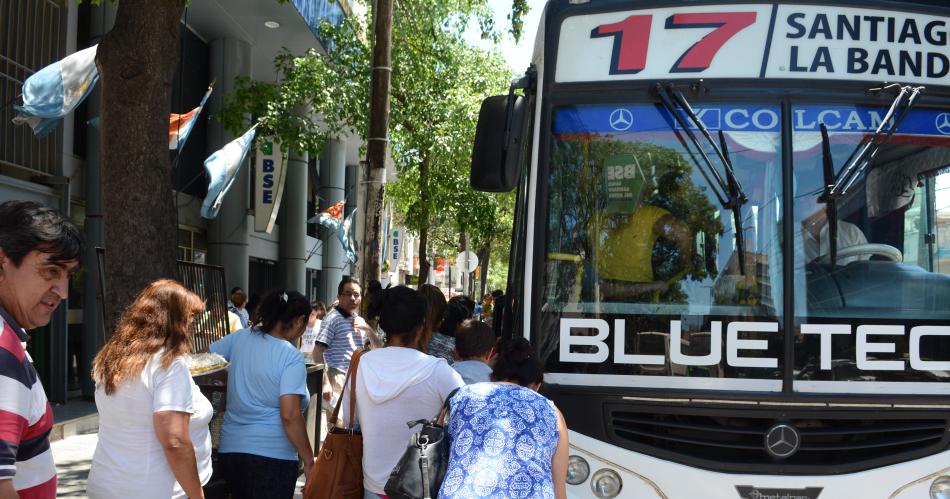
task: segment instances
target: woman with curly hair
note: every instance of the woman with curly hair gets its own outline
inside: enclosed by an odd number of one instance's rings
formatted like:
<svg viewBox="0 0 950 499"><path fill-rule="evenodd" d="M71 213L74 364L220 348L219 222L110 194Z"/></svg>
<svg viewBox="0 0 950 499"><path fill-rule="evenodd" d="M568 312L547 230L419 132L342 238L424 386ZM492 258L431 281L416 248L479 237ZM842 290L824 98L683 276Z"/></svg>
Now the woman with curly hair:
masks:
<svg viewBox="0 0 950 499"><path fill-rule="evenodd" d="M202 299L175 281L164 279L153 282L141 292L123 314L112 336L94 360L92 375L97 385L95 395L99 416L99 436L87 485L87 494L92 499L131 498L142 499L205 498L201 486L211 478L211 442L208 424L212 416L212 406L193 382L186 359L191 350L192 340L191 331L194 318L205 309Z"/></svg>

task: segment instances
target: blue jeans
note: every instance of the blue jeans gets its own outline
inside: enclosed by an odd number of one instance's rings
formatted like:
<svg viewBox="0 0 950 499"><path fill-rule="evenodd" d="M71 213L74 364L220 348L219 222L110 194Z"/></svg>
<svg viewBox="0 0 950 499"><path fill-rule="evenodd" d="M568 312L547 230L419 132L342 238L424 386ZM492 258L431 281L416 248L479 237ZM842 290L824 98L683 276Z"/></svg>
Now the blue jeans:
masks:
<svg viewBox="0 0 950 499"><path fill-rule="evenodd" d="M219 458L229 490L233 499L292 499L298 474L298 462L294 460L284 460L243 453L221 453Z"/></svg>

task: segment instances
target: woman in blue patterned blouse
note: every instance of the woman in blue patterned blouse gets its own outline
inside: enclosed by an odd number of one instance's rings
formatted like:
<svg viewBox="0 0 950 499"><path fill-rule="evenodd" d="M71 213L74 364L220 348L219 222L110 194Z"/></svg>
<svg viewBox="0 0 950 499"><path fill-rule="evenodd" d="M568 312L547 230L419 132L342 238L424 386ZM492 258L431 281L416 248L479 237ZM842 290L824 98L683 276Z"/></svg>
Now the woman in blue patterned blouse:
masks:
<svg viewBox="0 0 950 499"><path fill-rule="evenodd" d="M440 499L469 497L566 499L566 476L568 461L568 434L563 418L552 402L537 392L543 378L543 368L526 339L520 338L512 341L503 348L496 361L490 383L477 383L464 386L452 397L448 431L452 442L448 469L439 494Z"/></svg>

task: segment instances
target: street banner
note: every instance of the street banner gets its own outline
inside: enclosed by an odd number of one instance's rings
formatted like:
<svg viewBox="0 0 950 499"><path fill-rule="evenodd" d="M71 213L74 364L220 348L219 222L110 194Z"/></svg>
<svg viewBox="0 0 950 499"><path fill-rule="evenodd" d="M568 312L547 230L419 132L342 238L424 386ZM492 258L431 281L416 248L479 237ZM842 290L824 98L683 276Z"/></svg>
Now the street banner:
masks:
<svg viewBox="0 0 950 499"><path fill-rule="evenodd" d="M57 126L62 118L74 110L89 94L99 78L95 61L97 45L74 53L59 61L47 66L26 79L22 88L23 106L13 106L17 115L11 120L15 124L29 124L37 138L45 137Z"/></svg>
<svg viewBox="0 0 950 499"><path fill-rule="evenodd" d="M208 219L215 218L222 204L224 197L236 178L242 167L248 151L254 140L257 124L244 134L231 142L205 160L204 165L207 174L210 179L208 191L201 208L201 217Z"/></svg>
<svg viewBox="0 0 950 499"><path fill-rule="evenodd" d="M284 189L286 170L283 158L283 154L278 144L268 140L260 142L256 151L255 170L254 204L255 216L255 231L271 233L277 217Z"/></svg>
<svg viewBox="0 0 950 499"><path fill-rule="evenodd" d="M198 106L187 113L181 114L171 113L169 127L169 150L178 150L182 149L198 118L213 90L214 81L212 81Z"/></svg>

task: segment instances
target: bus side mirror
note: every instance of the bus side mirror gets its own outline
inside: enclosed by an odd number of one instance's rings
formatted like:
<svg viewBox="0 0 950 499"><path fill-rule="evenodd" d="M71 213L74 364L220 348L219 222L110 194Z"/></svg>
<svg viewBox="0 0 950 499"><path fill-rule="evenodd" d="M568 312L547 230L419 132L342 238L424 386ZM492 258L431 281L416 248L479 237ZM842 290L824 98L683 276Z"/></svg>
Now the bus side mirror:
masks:
<svg viewBox="0 0 950 499"><path fill-rule="evenodd" d="M523 135L527 104L525 97L513 94L487 97L481 105L472 154L472 164L470 176L470 184L475 190L489 192L509 192L517 185L520 174L521 155L523 150Z"/></svg>

